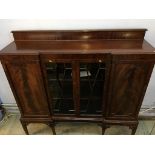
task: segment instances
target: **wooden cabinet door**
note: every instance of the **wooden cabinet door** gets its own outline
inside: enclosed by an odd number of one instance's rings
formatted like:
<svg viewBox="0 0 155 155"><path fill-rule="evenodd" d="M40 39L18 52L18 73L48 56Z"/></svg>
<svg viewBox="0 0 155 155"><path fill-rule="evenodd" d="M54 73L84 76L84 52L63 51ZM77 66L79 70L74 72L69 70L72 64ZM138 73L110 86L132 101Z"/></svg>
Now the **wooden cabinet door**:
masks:
<svg viewBox="0 0 155 155"><path fill-rule="evenodd" d="M49 116L48 103L47 103L45 91L41 72L40 65L38 58L38 56L33 55L31 56L27 55L25 56L5 56L4 58L3 65L9 81L12 87L13 92L17 101L17 103L21 111L21 114L25 117L44 117Z"/></svg>
<svg viewBox="0 0 155 155"><path fill-rule="evenodd" d="M130 120L137 118L139 110L141 106L142 102L152 71L153 67L153 63L148 61L147 57L143 57L143 55L139 56L133 56L131 55L123 56L119 55L121 56L114 56L113 58L113 62L111 72L111 78L109 84L109 94L106 117L108 118L115 119L132 119Z"/></svg>

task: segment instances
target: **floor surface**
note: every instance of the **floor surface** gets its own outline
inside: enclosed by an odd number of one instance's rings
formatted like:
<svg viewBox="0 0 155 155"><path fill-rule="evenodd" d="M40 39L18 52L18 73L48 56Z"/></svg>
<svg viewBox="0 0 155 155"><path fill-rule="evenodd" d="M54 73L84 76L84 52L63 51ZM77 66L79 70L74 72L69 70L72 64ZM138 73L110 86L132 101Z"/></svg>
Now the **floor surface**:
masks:
<svg viewBox="0 0 155 155"><path fill-rule="evenodd" d="M96 124L92 123L58 123L55 128L56 130L57 135L101 135L101 127ZM5 117L1 123L0 124L0 135L25 135L19 120L19 115L12 115L8 117ZM143 121L139 121L139 124L136 133L136 135L151 135L149 134L155 135L155 120L145 120ZM28 127L29 133L32 135L52 135L52 132L50 127L44 124L34 123L33 124L29 124ZM105 133L105 135L129 135L131 134L131 130L127 127L119 126L112 126L112 127L107 129Z"/></svg>

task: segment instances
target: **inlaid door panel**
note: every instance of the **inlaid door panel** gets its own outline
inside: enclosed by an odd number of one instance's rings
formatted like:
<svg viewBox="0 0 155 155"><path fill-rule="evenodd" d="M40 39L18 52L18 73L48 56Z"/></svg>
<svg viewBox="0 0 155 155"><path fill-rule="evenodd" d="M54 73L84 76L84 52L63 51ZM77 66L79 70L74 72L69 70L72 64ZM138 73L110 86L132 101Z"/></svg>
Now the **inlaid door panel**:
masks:
<svg viewBox="0 0 155 155"><path fill-rule="evenodd" d="M24 59L24 57L21 61L19 56L18 61L17 59L12 61L7 62L5 67L8 75L9 75L10 79L15 90L15 93L18 101L17 101L19 106L22 111L22 113L24 116L35 117L45 117L49 115L49 110L47 101L44 87L42 77L39 61L37 60L31 60L31 58L28 60Z"/></svg>
<svg viewBox="0 0 155 155"><path fill-rule="evenodd" d="M112 65L110 85L110 91L107 114L106 116L109 118L117 119L118 118L122 118L133 119L138 116L138 112L142 103L143 98L146 90L151 73L153 68L153 64L145 62L135 62L130 61L130 62L119 63L115 63Z"/></svg>

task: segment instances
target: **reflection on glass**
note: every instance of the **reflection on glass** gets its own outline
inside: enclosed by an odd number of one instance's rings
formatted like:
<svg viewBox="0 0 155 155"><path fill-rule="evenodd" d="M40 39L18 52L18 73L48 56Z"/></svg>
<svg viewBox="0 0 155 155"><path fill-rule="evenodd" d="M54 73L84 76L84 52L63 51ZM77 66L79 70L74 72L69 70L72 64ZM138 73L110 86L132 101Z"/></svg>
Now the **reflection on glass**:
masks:
<svg viewBox="0 0 155 155"><path fill-rule="evenodd" d="M49 88L51 97L52 99L52 106L54 110L53 109L54 114L72 114L75 112L74 107L73 99L73 95L72 74L72 68L71 64L67 63L47 63L46 66L47 73L48 83Z"/></svg>
<svg viewBox="0 0 155 155"><path fill-rule="evenodd" d="M89 115L101 115L102 113L103 92L105 76L105 64L103 63L81 63L79 64L80 76L80 114ZM72 67L71 63L47 63L46 66L47 75L49 91L51 96L52 101L51 102L54 114L75 114L74 104L73 97L73 86L72 71Z"/></svg>
<svg viewBox="0 0 155 155"><path fill-rule="evenodd" d="M81 64L80 65L80 113L83 114L101 114L102 112L102 100L104 83L105 71L105 65L102 63L83 63Z"/></svg>

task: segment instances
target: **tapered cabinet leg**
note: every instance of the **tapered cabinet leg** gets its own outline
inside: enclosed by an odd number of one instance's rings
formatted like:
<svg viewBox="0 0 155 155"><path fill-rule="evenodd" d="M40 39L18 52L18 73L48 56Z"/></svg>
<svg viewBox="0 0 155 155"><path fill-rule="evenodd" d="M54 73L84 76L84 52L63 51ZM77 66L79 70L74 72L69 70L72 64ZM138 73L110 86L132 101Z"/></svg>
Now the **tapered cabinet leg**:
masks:
<svg viewBox="0 0 155 155"><path fill-rule="evenodd" d="M138 124L134 125L133 125L129 127L132 131L131 134L131 135L135 135L138 125Z"/></svg>
<svg viewBox="0 0 155 155"><path fill-rule="evenodd" d="M111 127L110 126L104 125L102 125L102 135L104 135L107 128Z"/></svg>
<svg viewBox="0 0 155 155"><path fill-rule="evenodd" d="M130 134L135 135L137 128L138 125L137 124L134 128L133 126L132 133Z"/></svg>
<svg viewBox="0 0 155 155"><path fill-rule="evenodd" d="M51 128L54 136L55 134L56 136L55 126L52 125Z"/></svg>
<svg viewBox="0 0 155 155"><path fill-rule="evenodd" d="M106 128L103 126L102 127L102 135L106 134L105 133Z"/></svg>
<svg viewBox="0 0 155 155"><path fill-rule="evenodd" d="M21 122L23 129L24 130L26 135L30 135L29 134L27 127L27 123L21 121Z"/></svg>
<svg viewBox="0 0 155 155"><path fill-rule="evenodd" d="M51 127L53 134L54 135L56 135L55 126L54 124L49 124L50 128Z"/></svg>

